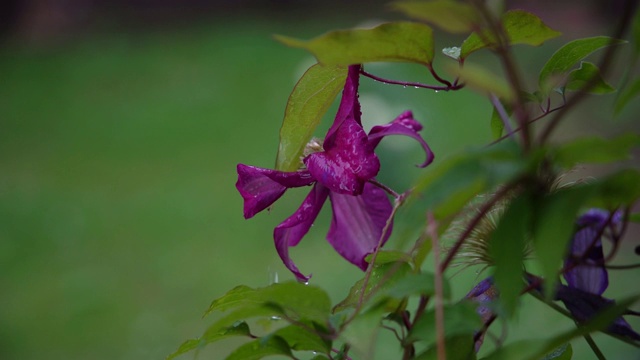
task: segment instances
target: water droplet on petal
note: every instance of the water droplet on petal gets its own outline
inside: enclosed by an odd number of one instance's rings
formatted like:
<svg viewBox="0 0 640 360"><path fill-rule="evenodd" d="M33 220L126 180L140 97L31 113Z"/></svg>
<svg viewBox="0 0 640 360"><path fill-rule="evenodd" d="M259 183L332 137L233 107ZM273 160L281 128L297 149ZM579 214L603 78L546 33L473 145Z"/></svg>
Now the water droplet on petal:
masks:
<svg viewBox="0 0 640 360"><path fill-rule="evenodd" d="M309 281L305 281L304 284L305 285L309 285Z"/></svg>

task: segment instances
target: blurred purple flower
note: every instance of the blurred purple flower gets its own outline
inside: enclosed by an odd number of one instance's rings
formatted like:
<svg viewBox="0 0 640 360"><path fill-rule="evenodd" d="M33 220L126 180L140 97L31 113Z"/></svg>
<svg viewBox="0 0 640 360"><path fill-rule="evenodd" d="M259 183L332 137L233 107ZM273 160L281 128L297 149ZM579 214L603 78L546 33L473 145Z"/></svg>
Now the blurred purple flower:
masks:
<svg viewBox="0 0 640 360"><path fill-rule="evenodd" d="M556 300L561 300L577 322L581 323L586 321L607 308L616 304L613 300L605 298L597 294L592 293L576 288L563 285L559 285L556 295ZM628 322L621 317L613 321L604 332L617 335L637 341L640 341L640 334L634 331Z"/></svg>
<svg viewBox="0 0 640 360"><path fill-rule="evenodd" d="M465 297L466 298L479 304L476 311L481 318L486 327L491 322L495 315L491 308L490 303L494 302L498 297L498 291L494 284L492 277L488 277L476 285ZM474 336L475 340L475 351L478 352L483 342L484 335L484 331L480 330Z"/></svg>
<svg viewBox="0 0 640 360"><path fill-rule="evenodd" d="M433 161L433 153L418 132L423 128L414 118L410 111L406 111L389 124L373 127L367 136L362 126L358 93L360 65L351 65L349 69L337 115L324 140L323 150L306 156L303 160L306 169L293 172L285 172L240 164L237 165L238 179L236 186L244 200L244 215L247 219L270 206L289 188L313 185L312 190L295 213L275 228L274 233L275 246L286 267L301 281L307 281L310 277L302 274L289 256L288 249L297 245L310 228L328 197L332 203L333 215L327 239L341 256L363 270L367 268L366 256L374 251L379 242L385 243L390 234L390 229L383 236L382 232L391 215L393 207L384 190L370 183L379 172L380 162L374 150L383 137L389 135L402 135L409 136L419 141L427 155L426 161L418 166L425 167Z"/></svg>
<svg viewBox="0 0 640 360"><path fill-rule="evenodd" d="M608 286L608 273L604 266L604 256L601 238L606 227L620 224L622 217L621 213L617 212L612 215L608 211L600 209L591 209L577 219L578 230L575 234L570 246L570 251L565 261L564 269L565 267L564 276L569 287L575 288L587 292L598 295L602 295Z"/></svg>

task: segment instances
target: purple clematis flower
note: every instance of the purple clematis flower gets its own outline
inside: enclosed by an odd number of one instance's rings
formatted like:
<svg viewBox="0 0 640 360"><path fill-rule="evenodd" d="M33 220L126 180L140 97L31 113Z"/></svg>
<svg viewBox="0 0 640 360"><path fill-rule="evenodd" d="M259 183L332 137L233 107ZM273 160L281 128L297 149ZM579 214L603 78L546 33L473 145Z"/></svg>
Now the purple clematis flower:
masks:
<svg viewBox="0 0 640 360"><path fill-rule="evenodd" d="M492 310L490 303L494 302L498 297L499 294L492 277L488 277L476 285L464 298L477 302L478 304L476 311L481 318L486 328L495 316L495 314ZM478 352L483 342L484 336L484 331L478 331L474 336L475 340L475 351Z"/></svg>
<svg viewBox="0 0 640 360"><path fill-rule="evenodd" d="M602 295L608 286L608 273L604 266L604 256L601 238L606 226L615 226L621 223L622 217L621 213L617 212L612 215L608 211L600 209L591 209L577 219L578 230L575 234L570 246L570 251L569 255L565 261L565 269L564 276L569 287L575 288L587 292L598 295Z"/></svg>
<svg viewBox="0 0 640 360"><path fill-rule="evenodd" d="M289 248L297 245L310 228L328 197L333 207L333 215L327 239L337 252L348 261L364 270L368 267L365 257L374 251L380 242L384 245L391 231L381 234L391 215L393 207L384 190L370 183L379 172L380 162L374 150L383 137L389 135L407 135L419 141L427 155L426 161L419 166L424 167L433 161L433 153L418 132L423 128L414 118L410 111L406 111L389 124L373 127L367 135L362 127L360 107L358 96L360 65L351 65L349 69L337 115L325 138L322 151L312 153L303 158L304 169L293 172L285 172L240 164L237 165L238 179L236 186L244 200L244 215L247 219L270 206L289 188L313 185L312 190L295 213L275 228L274 233L275 246L285 266L301 281L307 281L310 277L302 274L289 256Z"/></svg>

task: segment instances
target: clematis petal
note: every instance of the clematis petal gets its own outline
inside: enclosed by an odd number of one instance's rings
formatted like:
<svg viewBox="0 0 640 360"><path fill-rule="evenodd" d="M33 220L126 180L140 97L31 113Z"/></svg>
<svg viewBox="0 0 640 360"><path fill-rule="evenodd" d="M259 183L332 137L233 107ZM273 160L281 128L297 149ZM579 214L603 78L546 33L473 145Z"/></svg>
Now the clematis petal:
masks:
<svg viewBox="0 0 640 360"><path fill-rule="evenodd" d="M590 227L586 227L576 232L571 247L571 253L565 262L565 268L570 270L564 271L564 276L569 286L578 289L599 295L603 294L608 286L608 275L607 270L601 265L604 260L604 256L601 239L597 238L599 231ZM584 255L584 259L579 264L575 259L581 259Z"/></svg>
<svg viewBox="0 0 640 360"><path fill-rule="evenodd" d="M259 212L270 206L274 202L285 192L287 188L304 186L309 185L315 181L311 176L308 171L286 172L250 166L238 163L237 167L238 179L236 183L236 187L240 193L244 200L244 217L247 219L252 217Z"/></svg>
<svg viewBox="0 0 640 360"><path fill-rule="evenodd" d="M603 265L604 259L604 255L602 244L601 235L610 218L610 212L600 209L591 209L577 219L577 225L580 229L575 234L570 247L570 253L565 262L565 269L564 276L569 286L578 289L598 295L602 295L608 286L608 275L607 271ZM615 225L620 223L623 215L619 212L615 212L611 218L610 224Z"/></svg>
<svg viewBox="0 0 640 360"><path fill-rule="evenodd" d="M308 281L310 277L302 274L292 260L290 259L288 249L291 247L296 246L308 231L315 220L323 205L329 193L327 188L319 184L315 184L311 191L300 206L293 215L288 218L274 229L274 239L276 248L284 264L296 277L300 281Z"/></svg>
<svg viewBox="0 0 640 360"><path fill-rule="evenodd" d="M358 64L349 66L347 76L343 90L340 105L333 124L325 136L324 145L324 150L329 150L334 147L338 130L342 125L345 120L350 119L362 127L361 120L361 111L358 99L359 78L361 65Z"/></svg>
<svg viewBox="0 0 640 360"><path fill-rule="evenodd" d="M556 300L560 300L566 307L575 319L579 322L584 322L590 319L594 316L608 307L613 305L615 301L576 288L560 285L556 294ZM613 321L605 331L605 332L622 336L636 341L640 341L640 334L634 331L628 322L627 323L621 316Z"/></svg>
<svg viewBox="0 0 640 360"><path fill-rule="evenodd" d="M337 252L345 259L364 270L368 267L365 257L376 249L382 235L383 230L392 213L393 207L385 192L381 189L369 183L365 183L363 194L358 196L347 195L331 192L330 197L333 210L333 217L327 239ZM386 242L391 232L390 225L381 244Z"/></svg>
<svg viewBox="0 0 640 360"><path fill-rule="evenodd" d="M479 304L476 311L481 318L485 326L491 319L495 315L490 306L490 303L494 301L498 298L498 291L494 284L492 277L488 277L476 285L465 297L466 298L476 302ZM478 352L483 342L484 333L479 335L476 333L475 351Z"/></svg>
<svg viewBox="0 0 640 360"><path fill-rule="evenodd" d="M380 167L380 162L372 147L368 141L367 136L361 126L352 119L346 119L337 130L335 138L335 146L329 150L311 154L304 159L305 166L314 178L332 191L343 194L358 195L362 193L365 182L377 175Z"/></svg>
<svg viewBox="0 0 640 360"><path fill-rule="evenodd" d="M419 167L425 167L431 163L434 159L434 154L426 142L418 133L422 129L422 125L414 119L411 111L405 111L389 124L376 126L371 129L368 136L370 143L375 149L384 136L391 135L403 135L411 137L415 139L420 143L426 154L427 158Z"/></svg>

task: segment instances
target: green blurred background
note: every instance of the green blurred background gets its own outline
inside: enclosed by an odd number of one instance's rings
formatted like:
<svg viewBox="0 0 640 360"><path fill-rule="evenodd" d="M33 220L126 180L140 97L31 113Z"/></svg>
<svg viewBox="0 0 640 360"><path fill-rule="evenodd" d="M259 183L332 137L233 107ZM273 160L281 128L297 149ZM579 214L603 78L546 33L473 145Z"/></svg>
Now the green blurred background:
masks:
<svg viewBox="0 0 640 360"><path fill-rule="evenodd" d="M234 188L237 162L271 168L274 163L278 132L289 92L313 58L301 51L286 48L269 38L274 32L308 39L330 29L374 24L381 19L398 19L378 2L338 2L268 1L218 2L165 0L155 3L118 1L107 6L102 2L11 2L16 7L3 9L3 42L0 51L0 334L0 359L163 359L185 339L198 336L211 320L200 318L210 301L237 285L262 286L292 278L281 263L272 245L272 228L294 211L307 191L290 191L272 210L249 221L243 220L241 199ZM455 93L441 93L378 84L363 78L361 96L366 126L387 122L409 107L425 126L423 134L440 159L460 149L490 141L490 104L482 97L468 90ZM524 67L535 69L527 79L532 86L544 61L564 40L609 32L616 8L603 12L599 1L573 10L557 4L547 8L536 2L534 11L565 36L540 48L516 48ZM302 272L315 274L311 283L325 288L337 303L362 273L336 255L324 239L330 214L326 209L311 232L292 253ZM600 97L585 107L563 126L563 136L574 136L576 132L611 134L638 130L636 105L631 106L613 123L607 119L613 97ZM402 138L383 141L379 152L383 162L381 180L401 190L421 173L412 166L423 156L415 144ZM571 323L534 304L507 329L514 338L528 338L572 327ZM424 69L407 65L373 64L367 70L391 78L431 82ZM453 277L454 296L462 296L479 280L474 269ZM603 350L639 359L636 350L598 334ZM612 285L609 295L624 294L637 279L632 275ZM201 358L223 359L231 344L211 346ZM388 359L398 352L394 343L381 341L378 359ZM439 35L438 47L457 45L462 39ZM475 58L492 66L497 60L486 53ZM630 237L628 249L638 244L638 239ZM592 359L584 350L577 359ZM329 115L317 135L329 126Z"/></svg>

